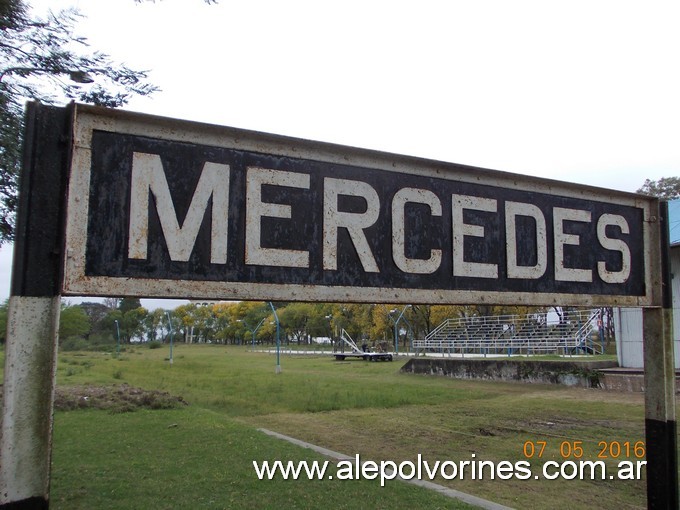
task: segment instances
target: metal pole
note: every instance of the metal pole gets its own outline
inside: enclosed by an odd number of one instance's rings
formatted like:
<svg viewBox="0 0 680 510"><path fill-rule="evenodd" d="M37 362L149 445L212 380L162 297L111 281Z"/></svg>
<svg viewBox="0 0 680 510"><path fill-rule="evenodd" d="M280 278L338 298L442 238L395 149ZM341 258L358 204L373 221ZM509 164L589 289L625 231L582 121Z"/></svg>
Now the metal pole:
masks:
<svg viewBox="0 0 680 510"><path fill-rule="evenodd" d="M263 317L253 331L253 352L255 348L255 341L256 333L262 325L266 319L266 317Z"/></svg>
<svg viewBox="0 0 680 510"><path fill-rule="evenodd" d="M120 356L120 337L119 322L120 321L116 320L115 321L117 336L116 354L116 358Z"/></svg>
<svg viewBox="0 0 680 510"><path fill-rule="evenodd" d="M405 318L407 317L402 316L401 320L405 323L408 329L406 331L406 339L409 339L409 333L410 331L411 335L408 345L408 351L410 352L414 349L412 344L414 335L413 330L413 328L409 321ZM412 305L407 305L410 306Z"/></svg>
<svg viewBox="0 0 680 510"><path fill-rule="evenodd" d="M675 401L675 379L673 327L667 203L662 202L660 209L660 251L655 261L650 262L660 265L662 297L662 308L644 308L643 315L645 390L645 423L647 470L647 505L649 509L676 510L679 506L677 460L677 431Z"/></svg>
<svg viewBox="0 0 680 510"><path fill-rule="evenodd" d="M166 315L168 320L170 337L170 347L169 360L169 364L172 365L173 363L173 331L172 324L169 311L166 311Z"/></svg>
<svg viewBox="0 0 680 510"><path fill-rule="evenodd" d="M71 109L62 110L30 103L27 109L23 160L12 273L12 288L9 302L0 443L0 509L47 509L49 505L50 472L54 398L60 305L64 204L70 146Z"/></svg>
<svg viewBox="0 0 680 510"><path fill-rule="evenodd" d="M252 351L253 353L255 349L256 333L265 321L266 317L260 320L260 321L254 329L250 327L248 323L244 320L237 320L237 322L241 322L246 326L246 330L251 332L252 336Z"/></svg>
<svg viewBox="0 0 680 510"><path fill-rule="evenodd" d="M398 317L394 324L395 346L395 355L398 355L398 324L400 320L401 320L406 310L407 309L413 305L408 304L404 307Z"/></svg>
<svg viewBox="0 0 680 510"><path fill-rule="evenodd" d="M276 364L275 373L277 374L281 373L280 356L280 324L278 316L275 308L272 302L268 302L273 312L275 318L276 326Z"/></svg>

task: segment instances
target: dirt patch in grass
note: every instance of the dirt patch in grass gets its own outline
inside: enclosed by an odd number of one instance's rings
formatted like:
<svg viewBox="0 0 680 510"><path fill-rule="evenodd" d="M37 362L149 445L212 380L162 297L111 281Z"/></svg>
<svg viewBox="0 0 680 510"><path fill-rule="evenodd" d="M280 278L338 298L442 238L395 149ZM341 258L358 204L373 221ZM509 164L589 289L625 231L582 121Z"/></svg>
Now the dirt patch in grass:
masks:
<svg viewBox="0 0 680 510"><path fill-rule="evenodd" d="M55 398L55 410L101 409L113 412L130 412L142 409L170 409L182 407L189 404L181 397L172 395L164 391L152 390L146 390L130 386L126 384L111 386L81 386L57 387Z"/></svg>

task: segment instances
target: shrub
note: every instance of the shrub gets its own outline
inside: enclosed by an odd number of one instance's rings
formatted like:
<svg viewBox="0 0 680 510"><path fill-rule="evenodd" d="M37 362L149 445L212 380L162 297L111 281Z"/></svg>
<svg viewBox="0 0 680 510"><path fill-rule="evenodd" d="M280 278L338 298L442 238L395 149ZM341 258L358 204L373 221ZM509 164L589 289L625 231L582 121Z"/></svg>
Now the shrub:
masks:
<svg viewBox="0 0 680 510"><path fill-rule="evenodd" d="M71 337L63 340L60 344L60 349L64 351L73 351L88 350L92 347L89 342L83 338L79 337Z"/></svg>

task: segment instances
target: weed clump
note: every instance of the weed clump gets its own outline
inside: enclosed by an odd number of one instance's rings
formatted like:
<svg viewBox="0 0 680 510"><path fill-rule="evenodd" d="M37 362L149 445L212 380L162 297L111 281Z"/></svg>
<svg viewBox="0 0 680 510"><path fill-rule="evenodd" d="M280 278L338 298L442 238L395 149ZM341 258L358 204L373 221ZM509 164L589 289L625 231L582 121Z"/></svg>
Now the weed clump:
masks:
<svg viewBox="0 0 680 510"><path fill-rule="evenodd" d="M181 397L171 395L167 392L155 390L146 390L130 386L126 384L115 386L85 386L57 387L55 397L55 410L102 409L114 413L131 412L141 409L152 409L150 410L179 408L189 404Z"/></svg>

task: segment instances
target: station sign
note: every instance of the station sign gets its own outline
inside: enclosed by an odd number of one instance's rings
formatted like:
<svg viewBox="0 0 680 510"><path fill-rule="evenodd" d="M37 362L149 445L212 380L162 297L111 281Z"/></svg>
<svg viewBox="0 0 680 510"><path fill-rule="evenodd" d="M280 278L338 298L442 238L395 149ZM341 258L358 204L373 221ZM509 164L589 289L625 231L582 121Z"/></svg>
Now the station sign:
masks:
<svg viewBox="0 0 680 510"><path fill-rule="evenodd" d="M179 298L454 304L599 305L647 306L654 302L651 262L656 257L658 200L636 195L448 163L177 120L77 105L74 116L72 156L68 190L64 295L99 295Z"/></svg>

